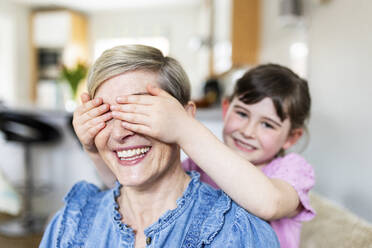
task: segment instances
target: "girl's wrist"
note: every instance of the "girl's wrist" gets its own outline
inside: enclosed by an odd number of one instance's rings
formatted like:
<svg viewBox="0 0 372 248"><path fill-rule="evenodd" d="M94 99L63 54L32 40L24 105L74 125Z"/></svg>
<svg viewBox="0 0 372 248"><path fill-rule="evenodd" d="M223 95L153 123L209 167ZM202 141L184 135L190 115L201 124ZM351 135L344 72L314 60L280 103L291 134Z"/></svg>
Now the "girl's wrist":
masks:
<svg viewBox="0 0 372 248"><path fill-rule="evenodd" d="M189 116L188 116L182 124L182 129L181 127L178 131L180 134L176 142L181 148L183 148L192 142L195 142L195 135L198 135L199 131L202 126L200 122L193 117Z"/></svg>

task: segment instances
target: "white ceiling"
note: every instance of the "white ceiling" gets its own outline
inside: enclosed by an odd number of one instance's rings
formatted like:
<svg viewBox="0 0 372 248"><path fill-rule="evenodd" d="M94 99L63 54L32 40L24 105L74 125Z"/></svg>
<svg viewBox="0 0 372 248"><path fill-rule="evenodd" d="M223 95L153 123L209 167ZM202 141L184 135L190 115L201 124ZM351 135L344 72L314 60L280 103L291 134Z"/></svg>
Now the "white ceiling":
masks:
<svg viewBox="0 0 372 248"><path fill-rule="evenodd" d="M127 8L144 8L162 6L176 6L195 5L200 4L201 0L7 0L10 2L18 3L27 5L31 7L62 7L69 8L86 12L93 12L103 10L113 10Z"/></svg>

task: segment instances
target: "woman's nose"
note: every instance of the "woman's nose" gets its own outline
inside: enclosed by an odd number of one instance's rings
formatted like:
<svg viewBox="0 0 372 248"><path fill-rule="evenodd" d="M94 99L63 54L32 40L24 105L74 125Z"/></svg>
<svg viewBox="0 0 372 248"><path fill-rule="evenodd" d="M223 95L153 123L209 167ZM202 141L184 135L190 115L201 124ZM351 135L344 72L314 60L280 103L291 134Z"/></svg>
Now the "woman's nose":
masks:
<svg viewBox="0 0 372 248"><path fill-rule="evenodd" d="M135 134L135 133L123 127L122 122L121 120L114 119L111 133L112 138L116 140L117 142L121 142L125 140L125 138L126 138Z"/></svg>

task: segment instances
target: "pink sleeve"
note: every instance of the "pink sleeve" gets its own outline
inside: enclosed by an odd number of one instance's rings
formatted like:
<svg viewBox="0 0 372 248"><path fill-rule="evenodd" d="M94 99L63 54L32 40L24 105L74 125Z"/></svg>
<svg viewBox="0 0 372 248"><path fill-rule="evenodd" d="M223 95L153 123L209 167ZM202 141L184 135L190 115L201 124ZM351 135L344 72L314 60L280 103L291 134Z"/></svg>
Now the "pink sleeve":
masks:
<svg viewBox="0 0 372 248"><path fill-rule="evenodd" d="M314 185L315 182L314 171L311 165L307 163L305 159L299 155L294 153L291 153L283 157L273 160L270 164L266 166L263 171L268 177L280 179L285 181L292 185L297 192L301 203L303 206L303 210L296 216L292 219L299 221L309 221L315 216L315 212L310 205L309 197L308 194L310 190Z"/></svg>
<svg viewBox="0 0 372 248"><path fill-rule="evenodd" d="M185 170L183 171L187 171L196 170L197 166L190 158L185 159L182 163L182 168Z"/></svg>
<svg viewBox="0 0 372 248"><path fill-rule="evenodd" d="M189 171L193 170L198 172L200 175L200 179L203 183L204 182L217 189L219 189L219 188L212 178L209 177L196 163L189 158L182 162L182 167L185 171Z"/></svg>

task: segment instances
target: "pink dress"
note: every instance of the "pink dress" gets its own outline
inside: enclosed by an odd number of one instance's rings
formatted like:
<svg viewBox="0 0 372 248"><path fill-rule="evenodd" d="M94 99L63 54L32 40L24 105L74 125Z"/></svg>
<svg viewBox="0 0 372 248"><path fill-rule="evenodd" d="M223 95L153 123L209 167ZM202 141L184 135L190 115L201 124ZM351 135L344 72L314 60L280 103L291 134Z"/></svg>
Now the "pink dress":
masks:
<svg viewBox="0 0 372 248"><path fill-rule="evenodd" d="M311 220L315 216L315 212L310 205L308 195L309 191L315 184L314 171L311 165L307 163L305 159L299 155L294 153L289 154L275 159L262 169L263 173L270 178L277 178L285 181L292 185L297 192L301 203L303 207L303 210L295 216L291 218L284 218L270 222L271 225L278 237L281 247L286 248L299 248L301 227L302 222ZM185 171L195 170L199 172L201 177L201 181L208 183L215 188L219 188L209 176L194 163L190 158L181 163Z"/></svg>

